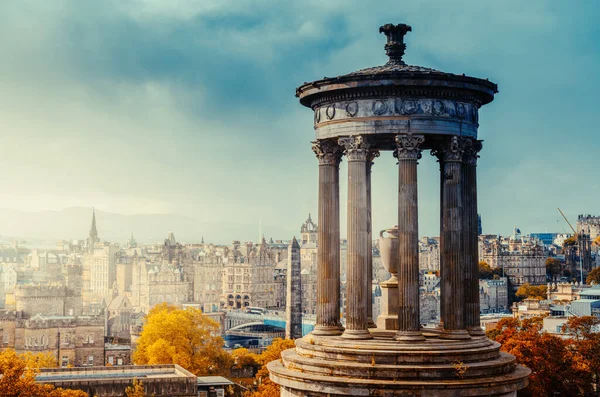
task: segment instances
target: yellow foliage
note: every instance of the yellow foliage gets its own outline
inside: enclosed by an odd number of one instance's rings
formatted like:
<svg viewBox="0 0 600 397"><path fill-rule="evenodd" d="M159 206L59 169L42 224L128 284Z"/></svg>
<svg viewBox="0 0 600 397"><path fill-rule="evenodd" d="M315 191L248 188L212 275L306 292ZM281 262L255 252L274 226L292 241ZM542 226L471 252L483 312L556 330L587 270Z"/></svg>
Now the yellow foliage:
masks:
<svg viewBox="0 0 600 397"><path fill-rule="evenodd" d="M24 360L28 368L54 368L58 367L58 363L56 357L52 353L48 352L44 353L41 352L37 353L27 352L20 355L20 358Z"/></svg>
<svg viewBox="0 0 600 397"><path fill-rule="evenodd" d="M5 397L23 397L27 396L46 397L87 397L87 393L77 390L67 390L59 388L46 384L38 384L35 380L36 374L40 372L33 354L25 358L17 355L15 351L10 348L0 352L0 396Z"/></svg>
<svg viewBox="0 0 600 397"><path fill-rule="evenodd" d="M547 298L547 286L545 285L533 286L528 283L525 283L519 287L516 293L517 297L524 299L530 298L543 300Z"/></svg>
<svg viewBox="0 0 600 397"><path fill-rule="evenodd" d="M135 379L134 378L133 384L132 386L128 386L125 391L127 397L146 397L146 394L144 388L142 384L139 380Z"/></svg>
<svg viewBox="0 0 600 397"><path fill-rule="evenodd" d="M219 324L203 314L200 309L193 308L179 309L165 302L154 307L148 314L133 357L135 364L177 364L199 376L208 375L226 375L233 362L232 358L223 348L224 341L219 335Z"/></svg>
<svg viewBox="0 0 600 397"><path fill-rule="evenodd" d="M231 355L237 368L241 368L249 366L257 366L257 355L252 353L246 348L239 348L232 351Z"/></svg>

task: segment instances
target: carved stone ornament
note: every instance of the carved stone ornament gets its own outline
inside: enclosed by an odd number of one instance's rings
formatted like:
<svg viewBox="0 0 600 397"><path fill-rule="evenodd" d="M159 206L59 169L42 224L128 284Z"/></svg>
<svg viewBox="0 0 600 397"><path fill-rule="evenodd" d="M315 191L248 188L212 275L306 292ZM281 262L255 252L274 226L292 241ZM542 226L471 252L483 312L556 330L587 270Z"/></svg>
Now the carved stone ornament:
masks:
<svg viewBox="0 0 600 397"><path fill-rule="evenodd" d="M447 144L445 148L442 149L441 154L444 162L458 162L462 161L463 153L461 142L458 137L452 136L450 140Z"/></svg>
<svg viewBox="0 0 600 397"><path fill-rule="evenodd" d="M358 103L355 101L351 101L353 102L349 102L346 106L346 112L349 117L353 117L357 114L358 110Z"/></svg>
<svg viewBox="0 0 600 397"><path fill-rule="evenodd" d="M421 103L421 107L423 111L424 114L432 114L432 101L428 100L426 100Z"/></svg>
<svg viewBox="0 0 600 397"><path fill-rule="evenodd" d="M335 107L335 105L329 105L326 109L326 118L330 120L334 118L336 110Z"/></svg>
<svg viewBox="0 0 600 397"><path fill-rule="evenodd" d="M466 143L463 148L464 152L463 157L463 161L467 164L473 166L477 166L477 160L479 157L478 153L482 148L482 140L468 140L469 143Z"/></svg>
<svg viewBox="0 0 600 397"><path fill-rule="evenodd" d="M420 147L425 139L423 135L414 135L408 132L408 134L395 135L395 140L397 148L393 151L393 156L399 160L417 160L421 158L421 151Z"/></svg>
<svg viewBox="0 0 600 397"><path fill-rule="evenodd" d="M312 149L314 153L315 153L320 165L333 165L337 166L340 162L343 154L342 146L341 148L335 141L325 140L320 140L312 142Z"/></svg>
<svg viewBox="0 0 600 397"><path fill-rule="evenodd" d="M375 100L372 105L372 110L374 114L378 115L382 115L386 113L388 108L387 102L384 100Z"/></svg>
<svg viewBox="0 0 600 397"><path fill-rule="evenodd" d="M315 111L314 118L315 124L318 124L320 121L321 116L320 113L320 108L316 108Z"/></svg>
<svg viewBox="0 0 600 397"><path fill-rule="evenodd" d="M417 105L416 101L412 100L405 100L402 105L402 113L405 114L414 114L417 110Z"/></svg>
<svg viewBox="0 0 600 397"><path fill-rule="evenodd" d="M460 103L456 103L456 112L458 117L463 118L465 115L465 106L464 104L459 102Z"/></svg>
<svg viewBox="0 0 600 397"><path fill-rule="evenodd" d="M368 153L371 145L366 137L360 135L356 136L339 138L338 142L340 146L344 147L344 154L346 155L349 162L356 161L367 161Z"/></svg>
<svg viewBox="0 0 600 397"><path fill-rule="evenodd" d="M472 104L471 108L471 112L472 120L473 122L478 123L478 110L477 105L473 104Z"/></svg>
<svg viewBox="0 0 600 397"><path fill-rule="evenodd" d="M438 116L442 115L447 112L446 111L445 106L443 102L439 100L435 100L433 101L432 112L433 114Z"/></svg>

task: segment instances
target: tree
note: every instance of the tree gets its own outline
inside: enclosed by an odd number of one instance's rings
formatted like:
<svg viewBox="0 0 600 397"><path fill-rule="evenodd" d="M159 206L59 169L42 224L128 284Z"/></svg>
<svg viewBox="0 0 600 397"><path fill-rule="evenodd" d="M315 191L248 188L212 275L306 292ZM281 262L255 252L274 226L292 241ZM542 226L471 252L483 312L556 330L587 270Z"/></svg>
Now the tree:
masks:
<svg viewBox="0 0 600 397"><path fill-rule="evenodd" d="M528 387L519 392L519 396L554 396L556 392L560 395L586 395L591 392L592 376L587 366L582 364L581 356L570 347L568 342L557 336L542 331L541 318L518 320L511 317L500 321L495 329L487 335L502 344L501 350L514 355L518 363L529 367L532 371Z"/></svg>
<svg viewBox="0 0 600 397"><path fill-rule="evenodd" d="M58 363L56 357L52 353L48 352L44 353L41 352L37 353L27 352L20 355L20 358L24 360L28 368L54 368L58 367Z"/></svg>
<svg viewBox="0 0 600 397"><path fill-rule="evenodd" d="M584 316L578 317L574 316L569 318L567 322L562 328L562 332L570 334L575 337L570 338L566 341L569 345L571 350L577 354L577 358L579 365L590 373L593 380L595 390L600 390L600 334L596 331L600 324L600 320L593 316Z"/></svg>
<svg viewBox="0 0 600 397"><path fill-rule="evenodd" d="M547 299L547 286L545 285L533 286L528 283L525 283L519 287L516 293L516 296L522 299L532 298L535 299L540 299L542 300Z"/></svg>
<svg viewBox="0 0 600 397"><path fill-rule="evenodd" d="M492 268L484 261L480 261L478 265L479 269L479 278L482 279L491 279L494 274L494 272Z"/></svg>
<svg viewBox="0 0 600 397"><path fill-rule="evenodd" d="M600 267L599 267L592 269L588 274L586 280L587 285L592 283L596 284L600 284Z"/></svg>
<svg viewBox="0 0 600 397"><path fill-rule="evenodd" d="M560 275L562 266L561 263L558 259L552 257L548 257L546 261L546 272L548 276L548 277L553 279Z"/></svg>
<svg viewBox="0 0 600 397"><path fill-rule="evenodd" d="M239 348L232 351L231 355L237 368L241 368L249 366L257 366L257 355L249 352L247 348Z"/></svg>
<svg viewBox="0 0 600 397"><path fill-rule="evenodd" d="M269 379L269 372L267 368L268 363L275 360L281 359L281 353L285 350L295 347L295 344L293 340L276 338L266 350L257 357L257 362L262 365L255 377L259 385L258 389L253 392L246 393L245 397L278 397L280 394L280 387Z"/></svg>
<svg viewBox="0 0 600 397"><path fill-rule="evenodd" d="M572 236L564 240L563 245L563 247L571 247L576 245L577 243L577 236Z"/></svg>
<svg viewBox="0 0 600 397"><path fill-rule="evenodd" d="M139 380L135 379L134 378L132 386L128 386L125 391L127 397L146 397L146 394L144 388L142 384Z"/></svg>
<svg viewBox="0 0 600 397"><path fill-rule="evenodd" d="M18 356L14 350L9 349L0 352L0 396L5 397L27 397L31 396L40 397L87 397L87 393L79 390L73 390L58 388L48 384L37 384L35 378L39 371L39 367L35 366L35 361L31 361L27 362L25 358Z"/></svg>
<svg viewBox="0 0 600 397"><path fill-rule="evenodd" d="M231 366L233 361L230 355L223 349L224 341L219 335L219 324L203 314L200 309L193 308L179 309L172 305L165 303L161 303L150 310L146 318L146 323L143 328L133 357L135 364L176 364L180 365L198 376L209 375L226 375Z"/></svg>

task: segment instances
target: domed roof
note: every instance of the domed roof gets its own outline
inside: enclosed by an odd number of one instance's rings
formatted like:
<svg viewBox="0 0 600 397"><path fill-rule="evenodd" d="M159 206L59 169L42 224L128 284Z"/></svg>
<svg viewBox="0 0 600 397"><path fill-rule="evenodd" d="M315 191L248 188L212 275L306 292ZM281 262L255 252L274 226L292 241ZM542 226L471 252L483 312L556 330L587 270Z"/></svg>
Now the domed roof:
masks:
<svg viewBox="0 0 600 397"><path fill-rule="evenodd" d="M387 24L380 27L379 32L387 35L387 42L385 46L386 53L389 57L389 61L384 65L366 68L336 77L327 77L311 82L307 82L296 89L296 94L302 104L308 107L313 107L315 101L330 99L335 92L350 90L359 91L380 86L391 87L399 87L413 90L420 89L430 89L438 87L459 89L467 91L476 96L482 105L493 101L494 94L498 92L496 84L484 79L444 72L431 68L406 64L402 58L406 48L403 37L412 30L411 26L404 24Z"/></svg>

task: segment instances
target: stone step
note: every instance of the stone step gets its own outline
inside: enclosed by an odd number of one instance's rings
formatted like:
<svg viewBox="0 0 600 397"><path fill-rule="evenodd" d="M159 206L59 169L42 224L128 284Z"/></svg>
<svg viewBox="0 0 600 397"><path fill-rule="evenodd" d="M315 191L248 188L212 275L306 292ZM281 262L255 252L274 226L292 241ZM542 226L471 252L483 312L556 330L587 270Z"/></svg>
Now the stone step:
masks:
<svg viewBox="0 0 600 397"><path fill-rule="evenodd" d="M488 339L475 340L458 343L438 343L434 341L428 341L420 343L404 344L389 340L373 341L359 341L335 340L335 338L316 338L309 336L296 340L296 350L299 355L311 358L314 357L329 360L365 363L369 364L373 361L379 364L402 365L414 364L415 365L436 363L441 364L449 364L459 362L470 363L498 359L500 345Z"/></svg>
<svg viewBox="0 0 600 397"><path fill-rule="evenodd" d="M374 360L370 363L363 363L333 360L324 360L320 358L312 358L300 355L293 349L282 352L282 361L284 366L289 369L297 370L303 373L309 373L332 376L365 378L372 379L450 379L481 377L501 375L512 372L516 365L514 356L503 353L496 359L465 364L461 362L457 362L445 364L431 363L416 365L399 365L379 364Z"/></svg>
<svg viewBox="0 0 600 397"><path fill-rule="evenodd" d="M528 368L517 365L512 372L506 374L479 378L439 379L422 379L414 380L398 379L388 380L330 376L326 375L302 372L284 367L280 360L275 360L268 364L271 380L282 386L282 395L293 395L328 396L332 397L353 395L354 396L371 396L375 390L377 395L418 396L452 397L463 396L515 396L517 390L524 388L528 383L528 377L531 372ZM297 394L296 390L302 390L302 394Z"/></svg>

